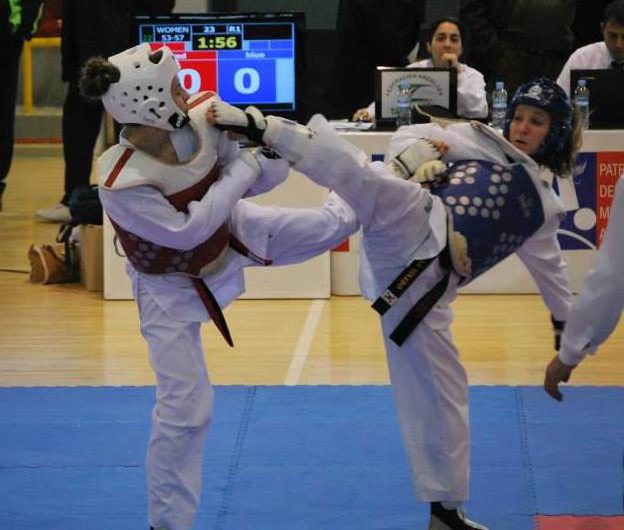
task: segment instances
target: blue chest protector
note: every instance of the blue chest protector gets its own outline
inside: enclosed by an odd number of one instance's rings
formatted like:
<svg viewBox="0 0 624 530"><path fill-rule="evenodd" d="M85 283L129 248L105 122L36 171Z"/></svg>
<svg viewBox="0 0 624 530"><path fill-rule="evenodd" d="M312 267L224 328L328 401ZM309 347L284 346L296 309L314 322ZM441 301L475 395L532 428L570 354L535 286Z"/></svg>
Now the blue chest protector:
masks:
<svg viewBox="0 0 624 530"><path fill-rule="evenodd" d="M507 166L480 160L458 161L449 170L448 184L431 191L442 200L448 213L448 246L453 267L462 278L461 285L466 284L491 268L511 254L544 224L544 211L538 190L524 167L520 163Z"/></svg>
<svg viewBox="0 0 624 530"><path fill-rule="evenodd" d="M441 199L446 208L448 221L448 245L436 259L414 260L395 279L373 304L373 308L381 315L385 314L428 266L437 259L447 271L437 284L421 297L405 315L388 337L398 345L402 345L447 289L451 266L461 277L460 285L465 285L510 255L544 224L545 216L540 193L531 177L522 164L502 165L480 160L457 161L448 171L448 181L432 189L432 193Z"/></svg>

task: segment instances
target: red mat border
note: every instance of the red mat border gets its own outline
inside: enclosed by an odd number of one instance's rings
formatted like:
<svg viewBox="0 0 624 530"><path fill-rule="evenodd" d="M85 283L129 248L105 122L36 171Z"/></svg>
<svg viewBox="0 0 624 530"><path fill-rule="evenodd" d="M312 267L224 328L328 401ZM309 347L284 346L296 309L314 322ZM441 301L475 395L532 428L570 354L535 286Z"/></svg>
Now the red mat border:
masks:
<svg viewBox="0 0 624 530"><path fill-rule="evenodd" d="M535 530L620 530L624 529L624 516L601 516L597 515L589 516L561 515L537 515L535 518Z"/></svg>

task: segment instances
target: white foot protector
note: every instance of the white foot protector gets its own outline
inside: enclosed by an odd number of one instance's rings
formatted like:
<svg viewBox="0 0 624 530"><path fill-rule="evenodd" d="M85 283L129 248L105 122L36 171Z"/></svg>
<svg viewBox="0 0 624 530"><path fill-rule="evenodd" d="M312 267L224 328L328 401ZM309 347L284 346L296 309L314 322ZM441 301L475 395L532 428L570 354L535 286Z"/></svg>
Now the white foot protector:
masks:
<svg viewBox="0 0 624 530"><path fill-rule="evenodd" d="M295 164L303 158L309 147L310 141L315 134L311 128L290 120L273 116L266 116L266 129L263 136L266 145L272 148L283 158L292 164Z"/></svg>
<svg viewBox="0 0 624 530"><path fill-rule="evenodd" d="M406 148L388 163L389 169L398 177L406 180L414 176L419 167L426 162L439 159L441 155L440 151L436 148L432 142L426 139L418 139Z"/></svg>

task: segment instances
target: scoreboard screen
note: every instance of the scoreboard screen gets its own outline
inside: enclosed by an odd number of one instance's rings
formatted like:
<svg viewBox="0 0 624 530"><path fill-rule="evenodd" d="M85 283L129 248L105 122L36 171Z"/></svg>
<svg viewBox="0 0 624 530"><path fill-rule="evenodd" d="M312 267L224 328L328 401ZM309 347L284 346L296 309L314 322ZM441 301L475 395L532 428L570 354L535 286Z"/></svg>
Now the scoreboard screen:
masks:
<svg viewBox="0 0 624 530"><path fill-rule="evenodd" d="M191 94L207 90L217 92L224 101L242 108L252 104L265 112L294 117L299 109L299 75L301 68L301 36L303 31L304 17L302 13L247 13L219 14L176 14L156 17L136 16L132 39L137 43L150 43L153 49L166 45L172 50L181 66L180 80L185 89Z"/></svg>

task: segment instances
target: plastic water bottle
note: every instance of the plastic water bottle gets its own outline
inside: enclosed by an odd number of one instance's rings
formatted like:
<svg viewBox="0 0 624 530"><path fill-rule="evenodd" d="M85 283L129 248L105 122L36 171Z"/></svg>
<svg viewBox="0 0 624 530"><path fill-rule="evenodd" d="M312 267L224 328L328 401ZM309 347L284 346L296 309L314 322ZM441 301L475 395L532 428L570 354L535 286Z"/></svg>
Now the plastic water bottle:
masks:
<svg viewBox="0 0 624 530"><path fill-rule="evenodd" d="M397 128L402 126L411 124L411 83L408 81L401 81L398 87L398 93L396 109L396 124Z"/></svg>
<svg viewBox="0 0 624 530"><path fill-rule="evenodd" d="M505 119L507 108L507 93L503 81L497 81L495 84L495 88L492 93L492 120L491 127L502 133L504 126Z"/></svg>
<svg viewBox="0 0 624 530"><path fill-rule="evenodd" d="M589 104L590 92L585 79L579 79L574 92L574 103L578 111L579 118L583 129L586 130L589 128Z"/></svg>

